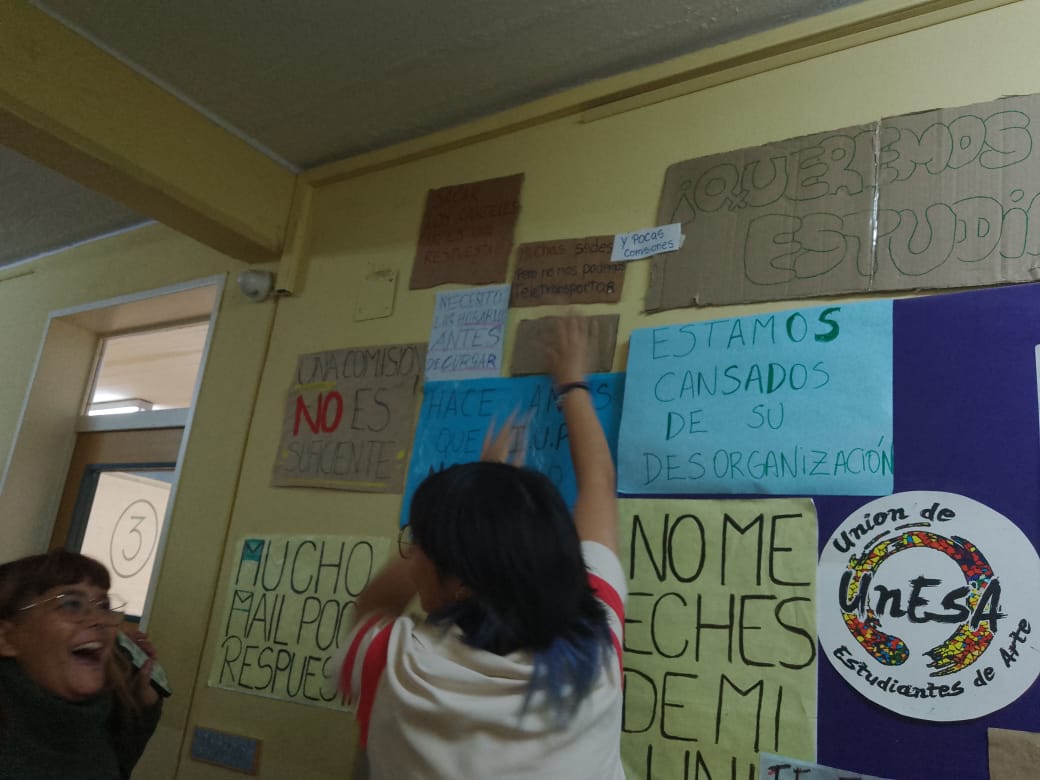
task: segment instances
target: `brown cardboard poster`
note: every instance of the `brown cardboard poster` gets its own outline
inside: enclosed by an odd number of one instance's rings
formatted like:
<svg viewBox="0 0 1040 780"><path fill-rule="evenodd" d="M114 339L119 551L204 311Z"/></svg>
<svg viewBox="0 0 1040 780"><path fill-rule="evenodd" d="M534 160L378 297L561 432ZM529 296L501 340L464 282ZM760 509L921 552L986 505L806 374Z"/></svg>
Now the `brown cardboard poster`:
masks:
<svg viewBox="0 0 1040 780"><path fill-rule="evenodd" d="M647 311L751 301L774 300L864 289L861 252L866 253L868 266L873 222L875 125L865 125L778 142L674 164L667 171L657 219L659 224L681 223L685 241L679 250L651 258L650 280L645 303Z"/></svg>
<svg viewBox="0 0 1040 780"><path fill-rule="evenodd" d="M510 373L515 376L531 374L545 374L551 371L546 355L548 347L552 342L558 316L520 321L514 345ZM589 336L591 343L589 373L611 372L616 346L619 315L591 315Z"/></svg>
<svg viewBox="0 0 1040 780"><path fill-rule="evenodd" d="M988 740L989 774L990 780L1021 780L1035 776L1040 765L1040 734L1029 732L996 728L987 728Z"/></svg>
<svg viewBox="0 0 1040 780"><path fill-rule="evenodd" d="M294 381L287 398L279 448L273 472L272 486L312 486L364 492L399 493L403 488L407 455L413 436L415 411L425 363L426 344L403 344L351 348L300 355Z"/></svg>
<svg viewBox="0 0 1040 780"><path fill-rule="evenodd" d="M682 222L686 240L680 251L652 258L646 310L882 291L958 287L1032 281L1040 276L1040 231L1028 229L1040 219L1040 146L1032 137L1040 123L1040 95L1004 98L988 103L898 116L863 125L678 163L667 170L658 216L659 223Z"/></svg>
<svg viewBox="0 0 1040 780"><path fill-rule="evenodd" d="M484 284L506 281L508 260L512 249L514 230L520 207L520 192L524 177L523 174L439 188L428 192L409 289L425 289L449 282Z"/></svg>
<svg viewBox="0 0 1040 780"><path fill-rule="evenodd" d="M613 235L527 243L519 245L513 278L510 306L520 307L556 304L614 303L620 300L625 274L625 263L611 263Z"/></svg>
<svg viewBox="0 0 1040 780"><path fill-rule="evenodd" d="M930 111L881 120L879 188L874 290L982 286L1010 282L1035 281L1040 275L1040 145L1034 136L1040 133L1040 95L1010 98L966 107Z"/></svg>

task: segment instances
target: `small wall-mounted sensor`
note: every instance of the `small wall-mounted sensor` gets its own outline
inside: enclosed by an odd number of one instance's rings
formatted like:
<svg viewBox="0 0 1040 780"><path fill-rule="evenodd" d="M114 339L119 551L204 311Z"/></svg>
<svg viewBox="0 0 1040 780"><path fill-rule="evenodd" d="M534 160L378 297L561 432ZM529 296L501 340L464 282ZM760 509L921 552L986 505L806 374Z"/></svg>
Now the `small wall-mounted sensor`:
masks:
<svg viewBox="0 0 1040 780"><path fill-rule="evenodd" d="M274 288L275 275L272 271L250 269L241 271L236 278L240 291L250 300L256 302L262 302L270 296Z"/></svg>

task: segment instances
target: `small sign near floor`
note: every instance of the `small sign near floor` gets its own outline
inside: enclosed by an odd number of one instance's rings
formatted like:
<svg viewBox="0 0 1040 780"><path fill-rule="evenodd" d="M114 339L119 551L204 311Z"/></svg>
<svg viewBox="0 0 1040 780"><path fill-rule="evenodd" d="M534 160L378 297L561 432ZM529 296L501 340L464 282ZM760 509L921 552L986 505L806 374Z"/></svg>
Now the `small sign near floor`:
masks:
<svg viewBox="0 0 1040 780"><path fill-rule="evenodd" d="M203 727L196 726L193 733L190 758L251 775L258 775L261 742L257 739L227 733Z"/></svg>

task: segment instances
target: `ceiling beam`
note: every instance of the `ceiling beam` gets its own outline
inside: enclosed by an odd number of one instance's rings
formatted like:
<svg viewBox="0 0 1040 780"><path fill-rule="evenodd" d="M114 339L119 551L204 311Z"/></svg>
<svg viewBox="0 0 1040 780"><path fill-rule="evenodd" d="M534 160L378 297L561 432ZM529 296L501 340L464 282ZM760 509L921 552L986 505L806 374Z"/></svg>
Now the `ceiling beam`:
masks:
<svg viewBox="0 0 1040 780"><path fill-rule="evenodd" d="M77 34L23 0L0 0L0 143L104 195L224 253L251 263L278 260L285 240L296 175L231 134Z"/></svg>

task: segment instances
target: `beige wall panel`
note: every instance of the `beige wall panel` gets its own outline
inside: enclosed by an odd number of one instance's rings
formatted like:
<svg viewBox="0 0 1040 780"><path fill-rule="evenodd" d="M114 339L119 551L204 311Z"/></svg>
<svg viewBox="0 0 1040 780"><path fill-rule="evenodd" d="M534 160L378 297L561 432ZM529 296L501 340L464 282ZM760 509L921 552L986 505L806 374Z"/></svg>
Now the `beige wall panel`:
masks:
<svg viewBox="0 0 1040 780"><path fill-rule="evenodd" d="M21 428L22 437L15 455L7 465L0 501L0 517L8 518L0 527L0 560L7 560L46 550L51 536L68 462L72 449L72 431L76 423L77 413L92 368L96 337L90 332L65 322L51 321L47 346L40 354L34 378L41 389L25 407ZM57 485L54 491L40 491L36 489L41 479Z"/></svg>

